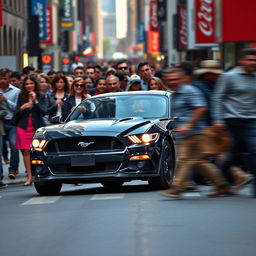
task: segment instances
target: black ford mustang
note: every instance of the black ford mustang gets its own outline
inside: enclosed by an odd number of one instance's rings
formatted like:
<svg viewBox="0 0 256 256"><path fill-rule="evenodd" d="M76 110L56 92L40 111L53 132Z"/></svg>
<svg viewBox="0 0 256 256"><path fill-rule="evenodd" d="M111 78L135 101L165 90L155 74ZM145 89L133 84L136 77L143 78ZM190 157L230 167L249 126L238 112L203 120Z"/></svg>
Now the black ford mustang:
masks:
<svg viewBox="0 0 256 256"><path fill-rule="evenodd" d="M173 136L171 129L173 120L171 108L171 92L157 91L139 91L137 92L125 92L104 94L84 100L69 116L63 124L53 125L41 128L37 130L32 141L31 152L32 171L34 178L34 184L38 193L43 195L57 194L61 189L63 183L73 184L78 183L100 183L104 186L111 187L121 186L124 182L134 180L146 180L156 188L167 188L172 178L175 164L175 150Z"/></svg>

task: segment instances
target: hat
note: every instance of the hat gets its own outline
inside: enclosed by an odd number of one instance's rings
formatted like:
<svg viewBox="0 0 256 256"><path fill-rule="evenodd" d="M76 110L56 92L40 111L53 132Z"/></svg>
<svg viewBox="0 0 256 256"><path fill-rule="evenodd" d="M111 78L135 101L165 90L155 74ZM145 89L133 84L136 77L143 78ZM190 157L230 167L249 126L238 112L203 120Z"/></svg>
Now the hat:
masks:
<svg viewBox="0 0 256 256"><path fill-rule="evenodd" d="M117 71L113 68L111 67L107 69L106 74L107 76L108 74L109 73L113 73L113 74Z"/></svg>
<svg viewBox="0 0 256 256"><path fill-rule="evenodd" d="M220 69L220 65L219 61L215 60L205 60L200 62L200 68L194 71L194 75L201 75L206 73L221 74L224 72L222 71L224 70Z"/></svg>
<svg viewBox="0 0 256 256"><path fill-rule="evenodd" d="M129 82L129 85L131 85L135 83L141 83L141 79L139 75L135 74L131 75Z"/></svg>

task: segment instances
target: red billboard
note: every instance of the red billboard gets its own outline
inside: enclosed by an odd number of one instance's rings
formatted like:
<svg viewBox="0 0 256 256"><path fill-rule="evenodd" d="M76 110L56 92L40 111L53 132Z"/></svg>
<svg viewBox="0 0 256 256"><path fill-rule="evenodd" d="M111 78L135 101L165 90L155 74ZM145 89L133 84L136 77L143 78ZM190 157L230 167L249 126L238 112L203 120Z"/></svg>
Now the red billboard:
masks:
<svg viewBox="0 0 256 256"><path fill-rule="evenodd" d="M157 53L159 52L160 44L160 39L159 26L157 10L157 0L150 0L150 12L149 19L148 38L148 53L151 54Z"/></svg>
<svg viewBox="0 0 256 256"><path fill-rule="evenodd" d="M222 3L222 38L224 42L247 41L256 41L256 35L255 31L256 23L255 13L256 9L256 0L245 0L247 1L241 0L223 0Z"/></svg>
<svg viewBox="0 0 256 256"><path fill-rule="evenodd" d="M0 27L3 26L3 22L2 13L2 0L0 0Z"/></svg>
<svg viewBox="0 0 256 256"><path fill-rule="evenodd" d="M178 8L179 27L179 34L178 49L182 51L187 49L187 22L186 5L184 4L180 4Z"/></svg>
<svg viewBox="0 0 256 256"><path fill-rule="evenodd" d="M198 44L204 44L215 43L215 0L195 0L195 42ZM227 0L223 1L224 2ZM232 3L231 6L233 5Z"/></svg>

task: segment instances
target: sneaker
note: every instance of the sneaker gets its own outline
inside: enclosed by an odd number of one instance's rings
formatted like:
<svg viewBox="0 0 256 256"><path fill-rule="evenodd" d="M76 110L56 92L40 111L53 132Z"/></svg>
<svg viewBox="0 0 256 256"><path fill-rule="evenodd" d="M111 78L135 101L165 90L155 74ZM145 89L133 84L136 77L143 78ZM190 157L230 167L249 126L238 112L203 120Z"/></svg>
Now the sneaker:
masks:
<svg viewBox="0 0 256 256"><path fill-rule="evenodd" d="M0 182L0 189L3 188L5 188L9 186L1 181Z"/></svg>
<svg viewBox="0 0 256 256"><path fill-rule="evenodd" d="M234 189L236 189L236 190L240 189L254 180L254 177L251 175L245 175L247 176L237 182L235 186L234 185Z"/></svg>
<svg viewBox="0 0 256 256"><path fill-rule="evenodd" d="M208 194L208 197L217 197L223 195L227 195L229 194L230 196L231 188L230 186L227 186L223 187L214 189L212 193Z"/></svg>
<svg viewBox="0 0 256 256"><path fill-rule="evenodd" d="M165 190L157 191L158 193L162 195L167 197L178 198L181 196L182 192L179 190L172 189L169 189Z"/></svg>
<svg viewBox="0 0 256 256"><path fill-rule="evenodd" d="M16 172L10 172L8 176L10 179L16 179Z"/></svg>

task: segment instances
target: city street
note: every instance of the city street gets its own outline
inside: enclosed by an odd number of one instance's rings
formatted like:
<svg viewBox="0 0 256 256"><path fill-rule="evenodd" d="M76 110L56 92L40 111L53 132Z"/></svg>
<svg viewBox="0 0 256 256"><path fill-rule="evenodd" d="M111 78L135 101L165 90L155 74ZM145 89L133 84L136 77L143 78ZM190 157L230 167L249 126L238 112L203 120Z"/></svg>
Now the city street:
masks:
<svg viewBox="0 0 256 256"><path fill-rule="evenodd" d="M1 238L0 242L1 256L56 255L68 256L73 255L112 255L124 256L137 255L173 255L182 256L205 255L209 256L222 255L228 256L242 255L246 256L254 255L256 229L255 214L256 208L255 199L249 198L249 187L244 188L237 196L214 198L207 198L206 194L210 187L200 187L200 192L192 192L184 195L184 200L177 200L166 198L149 189L145 182L126 183L121 189L109 192L98 184L90 184L81 186L65 185L58 196L48 197L42 197L38 195L33 187L23 187L19 185L11 185L7 188L0 191L0 214Z"/></svg>

